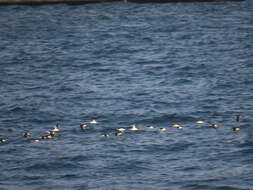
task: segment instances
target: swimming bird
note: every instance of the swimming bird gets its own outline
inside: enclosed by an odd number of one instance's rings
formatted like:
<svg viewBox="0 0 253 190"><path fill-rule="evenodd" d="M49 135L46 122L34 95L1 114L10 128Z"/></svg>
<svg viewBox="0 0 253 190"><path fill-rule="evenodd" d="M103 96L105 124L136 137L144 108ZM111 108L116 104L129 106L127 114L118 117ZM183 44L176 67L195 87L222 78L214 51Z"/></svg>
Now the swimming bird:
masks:
<svg viewBox="0 0 253 190"><path fill-rule="evenodd" d="M55 137L55 135L56 131L52 130L50 130L46 132L50 135L44 135L39 138L41 139L51 139Z"/></svg>
<svg viewBox="0 0 253 190"><path fill-rule="evenodd" d="M204 124L205 122L201 120L199 120L195 122L197 123L195 124Z"/></svg>
<svg viewBox="0 0 253 190"><path fill-rule="evenodd" d="M124 128L116 128L115 130L118 132L125 132L127 130Z"/></svg>
<svg viewBox="0 0 253 190"><path fill-rule="evenodd" d="M9 140L5 138L0 138L0 142L5 142Z"/></svg>
<svg viewBox="0 0 253 190"><path fill-rule="evenodd" d="M123 132L117 132L116 131L115 136L121 136L125 133Z"/></svg>
<svg viewBox="0 0 253 190"><path fill-rule="evenodd" d="M217 124L211 123L213 124L209 124L209 127L215 128L215 129L219 128L219 125Z"/></svg>
<svg viewBox="0 0 253 190"><path fill-rule="evenodd" d="M109 137L110 135L107 133L102 133L101 136L105 137Z"/></svg>
<svg viewBox="0 0 253 190"><path fill-rule="evenodd" d="M46 134L45 136L41 136L40 139L47 139L47 138Z"/></svg>
<svg viewBox="0 0 253 190"><path fill-rule="evenodd" d="M239 131L241 129L238 127L233 127L232 130L235 131Z"/></svg>
<svg viewBox="0 0 253 190"><path fill-rule="evenodd" d="M146 128L152 129L156 128L156 126L150 125L149 125L145 127L148 127Z"/></svg>
<svg viewBox="0 0 253 190"><path fill-rule="evenodd" d="M160 131L166 131L167 129L163 127L159 128Z"/></svg>
<svg viewBox="0 0 253 190"><path fill-rule="evenodd" d="M30 142L39 142L41 140L37 139L31 139Z"/></svg>
<svg viewBox="0 0 253 190"><path fill-rule="evenodd" d="M51 139L55 137L51 135L45 135L40 137L42 139Z"/></svg>
<svg viewBox="0 0 253 190"><path fill-rule="evenodd" d="M55 135L55 131L51 130L47 131L47 134L48 132L50 136L54 137Z"/></svg>
<svg viewBox="0 0 253 190"><path fill-rule="evenodd" d="M31 133L27 132L23 132L20 134L24 137L28 137L31 136Z"/></svg>
<svg viewBox="0 0 253 190"><path fill-rule="evenodd" d="M61 131L60 130L59 124L55 124L57 125L53 126L53 129L51 131L57 132Z"/></svg>
<svg viewBox="0 0 253 190"><path fill-rule="evenodd" d="M129 130L134 131L140 130L139 129L134 123L129 129Z"/></svg>
<svg viewBox="0 0 253 190"><path fill-rule="evenodd" d="M239 122L241 117L241 115L240 114L236 114L235 117L236 121Z"/></svg>
<svg viewBox="0 0 253 190"><path fill-rule="evenodd" d="M88 126L85 124L80 124L80 129L83 130Z"/></svg>
<svg viewBox="0 0 253 190"><path fill-rule="evenodd" d="M97 124L99 123L95 120L93 120L88 123L92 124Z"/></svg>
<svg viewBox="0 0 253 190"><path fill-rule="evenodd" d="M182 129L184 127L179 124L175 123L173 124L172 125L173 128Z"/></svg>

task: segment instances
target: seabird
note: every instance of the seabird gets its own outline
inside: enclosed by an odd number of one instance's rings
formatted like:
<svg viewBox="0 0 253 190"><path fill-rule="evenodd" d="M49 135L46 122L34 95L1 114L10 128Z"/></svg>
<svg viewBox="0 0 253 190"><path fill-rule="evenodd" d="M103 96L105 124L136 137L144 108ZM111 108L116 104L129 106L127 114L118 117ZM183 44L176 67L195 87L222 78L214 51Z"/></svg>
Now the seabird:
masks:
<svg viewBox="0 0 253 190"><path fill-rule="evenodd" d="M51 139L55 137L55 131L51 130L46 132L50 134L49 135L45 135L40 137L42 139Z"/></svg>
<svg viewBox="0 0 253 190"><path fill-rule="evenodd" d="M9 140L5 138L0 138L0 142L5 142Z"/></svg>
<svg viewBox="0 0 253 190"><path fill-rule="evenodd" d="M166 131L167 129L163 127L159 128L160 131Z"/></svg>
<svg viewBox="0 0 253 190"><path fill-rule="evenodd" d="M217 124L209 124L209 127L215 128L215 129L219 128L219 125Z"/></svg>
<svg viewBox="0 0 253 190"><path fill-rule="evenodd" d="M199 120L195 122L197 123L195 124L204 124L205 122L201 120Z"/></svg>
<svg viewBox="0 0 253 190"><path fill-rule="evenodd" d="M129 129L129 130L134 131L140 130L139 129L134 123Z"/></svg>
<svg viewBox="0 0 253 190"><path fill-rule="evenodd" d="M41 140L37 139L31 139L30 142L39 142Z"/></svg>
<svg viewBox="0 0 253 190"><path fill-rule="evenodd" d="M241 117L241 115L240 114L236 114L235 117L236 121L239 122Z"/></svg>
<svg viewBox="0 0 253 190"><path fill-rule="evenodd" d="M88 126L85 124L80 124L80 129L83 130Z"/></svg>
<svg viewBox="0 0 253 190"><path fill-rule="evenodd" d="M22 134L20 134L24 137L28 137L31 136L31 133L27 132L22 132Z"/></svg>
<svg viewBox="0 0 253 190"><path fill-rule="evenodd" d="M235 131L239 131L241 129L238 127L233 127L232 130Z"/></svg>
<svg viewBox="0 0 253 190"><path fill-rule="evenodd" d="M88 123L92 124L97 124L99 123L95 120L93 120Z"/></svg>
<svg viewBox="0 0 253 190"><path fill-rule="evenodd" d="M123 132L127 129L123 128L116 128L116 131L119 132Z"/></svg>
<svg viewBox="0 0 253 190"><path fill-rule="evenodd" d="M156 128L156 127L152 125L149 125L145 127L148 127L146 128L152 129Z"/></svg>
<svg viewBox="0 0 253 190"><path fill-rule="evenodd" d="M125 133L121 132L117 132L116 131L115 136L121 136Z"/></svg>
<svg viewBox="0 0 253 190"><path fill-rule="evenodd" d="M104 133L100 135L104 137L108 137L111 136L107 133Z"/></svg>
<svg viewBox="0 0 253 190"><path fill-rule="evenodd" d="M53 129L51 131L55 132L59 132L60 131L59 124L55 124L57 125L53 126Z"/></svg>
<svg viewBox="0 0 253 190"><path fill-rule="evenodd" d="M176 124L172 124L173 129L174 128L181 129L184 127L180 125L175 123Z"/></svg>
<svg viewBox="0 0 253 190"><path fill-rule="evenodd" d="M51 130L48 130L50 131L46 131L48 132L50 136L54 137L55 135L55 131Z"/></svg>
<svg viewBox="0 0 253 190"><path fill-rule="evenodd" d="M55 137L51 135L44 135L46 136L41 136L41 139L51 139Z"/></svg>

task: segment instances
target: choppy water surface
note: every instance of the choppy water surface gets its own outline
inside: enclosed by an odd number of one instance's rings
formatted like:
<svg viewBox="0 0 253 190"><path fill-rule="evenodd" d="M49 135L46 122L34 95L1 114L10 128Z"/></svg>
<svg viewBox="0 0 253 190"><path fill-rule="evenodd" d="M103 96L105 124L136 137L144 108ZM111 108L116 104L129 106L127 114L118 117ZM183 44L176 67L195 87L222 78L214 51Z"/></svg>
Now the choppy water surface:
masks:
<svg viewBox="0 0 253 190"><path fill-rule="evenodd" d="M0 143L0 190L89 189L131 189L145 190L149 189L172 190L253 190L253 108L253 2L249 0L244 2L155 4L111 3L76 6L58 5L36 6L0 6L0 138L8 138L8 142ZM56 138L32 143L20 136L23 131L31 131L33 139L40 136L57 123L61 124L61 131ZM114 128L127 127L134 123L142 130L135 132L127 132L122 136L101 137L100 134L106 132L114 135ZM101 123L82 132L79 128L79 124L94 119ZM198 119L220 124L220 128L216 130L207 126L194 124ZM146 129L147 124L168 128L164 133L156 129ZM171 123L179 123L185 127L181 131L171 127ZM234 118L234 114L242 114L242 119L238 125ZM234 132L230 129L240 125L241 131Z"/></svg>

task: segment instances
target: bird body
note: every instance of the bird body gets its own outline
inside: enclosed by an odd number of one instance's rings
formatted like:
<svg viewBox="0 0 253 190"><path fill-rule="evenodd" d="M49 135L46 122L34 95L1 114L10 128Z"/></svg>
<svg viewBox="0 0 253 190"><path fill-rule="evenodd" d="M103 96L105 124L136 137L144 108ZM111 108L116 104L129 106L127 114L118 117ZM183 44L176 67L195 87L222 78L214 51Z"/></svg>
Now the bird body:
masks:
<svg viewBox="0 0 253 190"><path fill-rule="evenodd" d="M235 117L236 121L239 122L241 117L241 115L240 114L236 114Z"/></svg>
<svg viewBox="0 0 253 190"><path fill-rule="evenodd" d="M184 127L179 124L175 123L176 124L172 124L173 129L174 128L181 129Z"/></svg>
<svg viewBox="0 0 253 190"><path fill-rule="evenodd" d="M116 131L121 132L123 132L127 130L124 128L117 128Z"/></svg>
<svg viewBox="0 0 253 190"><path fill-rule="evenodd" d="M145 127L148 127L146 128L152 129L156 128L156 127L152 125L149 125Z"/></svg>
<svg viewBox="0 0 253 190"><path fill-rule="evenodd" d="M27 132L22 132L22 134L20 134L24 137L28 137L31 136L31 133Z"/></svg>
<svg viewBox="0 0 253 190"><path fill-rule="evenodd" d="M97 124L99 123L95 120L93 120L88 123L92 124Z"/></svg>
<svg viewBox="0 0 253 190"><path fill-rule="evenodd" d="M9 140L5 138L0 138L0 142L7 142Z"/></svg>
<svg viewBox="0 0 253 190"><path fill-rule="evenodd" d="M215 128L215 129L219 128L219 125L217 124L211 123L213 124L209 124L209 127Z"/></svg>
<svg viewBox="0 0 253 190"><path fill-rule="evenodd" d="M166 128L162 127L158 129L161 131L163 131L161 132L168 130Z"/></svg>
<svg viewBox="0 0 253 190"><path fill-rule="evenodd" d="M195 122L197 123L195 124L204 124L205 122L201 120L199 120Z"/></svg>
<svg viewBox="0 0 253 190"><path fill-rule="evenodd" d="M129 130L134 131L140 130L139 129L134 123L129 129Z"/></svg>
<svg viewBox="0 0 253 190"><path fill-rule="evenodd" d="M80 124L80 129L83 130L88 126L85 124Z"/></svg>
<svg viewBox="0 0 253 190"><path fill-rule="evenodd" d="M104 137L108 137L111 136L107 133L102 133L101 136Z"/></svg>
<svg viewBox="0 0 253 190"><path fill-rule="evenodd" d="M57 123L54 127L53 125L53 129L51 131L55 132L59 132L60 130L59 125Z"/></svg>
<svg viewBox="0 0 253 190"><path fill-rule="evenodd" d="M233 127L232 130L235 131L239 131L241 129L238 127Z"/></svg>

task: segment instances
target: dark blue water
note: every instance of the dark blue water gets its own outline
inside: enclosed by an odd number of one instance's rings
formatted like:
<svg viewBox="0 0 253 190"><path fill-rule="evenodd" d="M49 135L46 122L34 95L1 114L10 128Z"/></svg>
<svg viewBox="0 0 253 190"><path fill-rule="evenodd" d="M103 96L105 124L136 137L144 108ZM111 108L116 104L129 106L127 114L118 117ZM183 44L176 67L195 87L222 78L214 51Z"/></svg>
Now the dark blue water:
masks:
<svg viewBox="0 0 253 190"><path fill-rule="evenodd" d="M110 3L76 6L58 5L36 6L0 6L0 138L8 138L7 142L0 143L0 190L60 190L64 189L143 190L151 189L168 190L253 190L253 23L253 2L248 0L243 2L168 4L158 4ZM57 123L61 124L61 131L56 138L33 143L19 135L24 131L32 132L32 139L42 135ZM127 131L123 136L114 136L114 129L120 127L128 128L134 122L142 130L134 132ZM79 124L95 119L100 123L82 132L79 128ZM217 130L207 126L194 123L199 119L221 125ZM147 124L168 128L164 133L156 129L146 129ZM171 127L171 123L179 123L185 127L181 131ZM236 123L234 114L242 114L241 122ZM232 131L231 128L240 125L241 131ZM109 137L100 137L103 132L113 134Z"/></svg>

